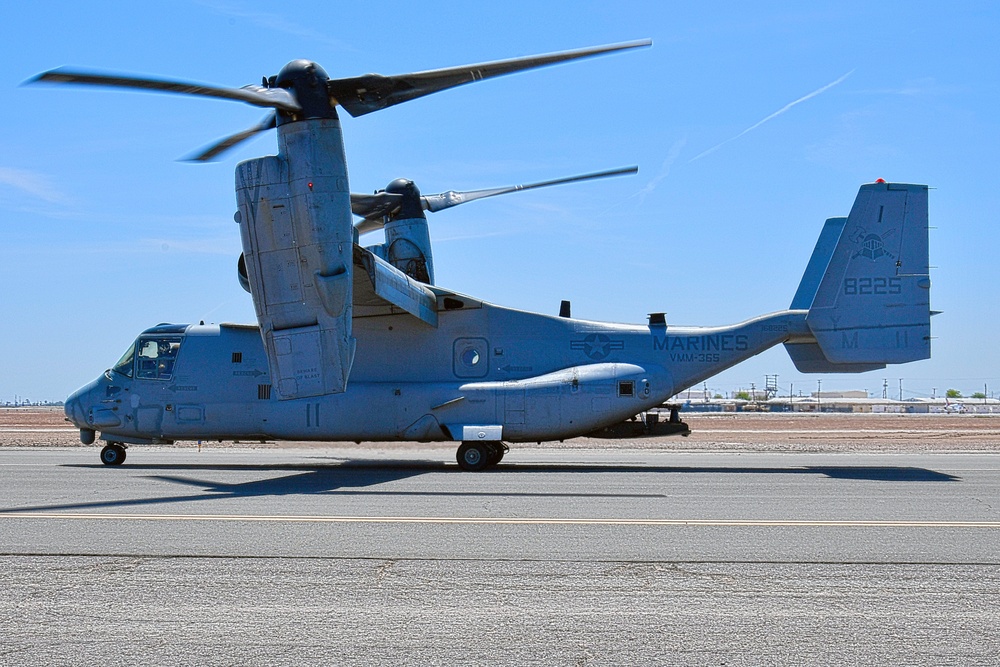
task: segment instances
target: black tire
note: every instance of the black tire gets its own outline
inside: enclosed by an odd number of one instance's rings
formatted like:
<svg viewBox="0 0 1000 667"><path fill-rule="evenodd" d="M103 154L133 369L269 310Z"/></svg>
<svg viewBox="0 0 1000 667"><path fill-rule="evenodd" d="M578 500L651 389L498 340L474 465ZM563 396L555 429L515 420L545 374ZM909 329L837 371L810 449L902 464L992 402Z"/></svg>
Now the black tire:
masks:
<svg viewBox="0 0 1000 667"><path fill-rule="evenodd" d="M100 457L102 463L109 466L117 466L124 463L126 456L126 449L117 443L110 443L101 450Z"/></svg>
<svg viewBox="0 0 1000 667"><path fill-rule="evenodd" d="M490 465L491 457L491 445L488 443L472 442L463 442L461 446L458 448L456 457L459 466L462 470L472 472L482 471Z"/></svg>

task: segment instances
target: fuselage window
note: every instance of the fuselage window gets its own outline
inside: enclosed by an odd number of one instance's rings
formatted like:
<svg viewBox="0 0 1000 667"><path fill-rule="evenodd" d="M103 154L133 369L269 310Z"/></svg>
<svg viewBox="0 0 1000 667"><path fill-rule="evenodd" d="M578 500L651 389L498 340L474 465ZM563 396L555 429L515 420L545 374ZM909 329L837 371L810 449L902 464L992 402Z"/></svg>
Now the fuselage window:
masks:
<svg viewBox="0 0 1000 667"><path fill-rule="evenodd" d="M167 380L171 379L180 345L182 339L175 337L157 337L153 338L140 338L137 347L137 369L136 378L141 379L150 379Z"/></svg>
<svg viewBox="0 0 1000 667"><path fill-rule="evenodd" d="M117 363L113 366L112 370L127 377L131 378L133 375L133 366L135 346L133 343Z"/></svg>

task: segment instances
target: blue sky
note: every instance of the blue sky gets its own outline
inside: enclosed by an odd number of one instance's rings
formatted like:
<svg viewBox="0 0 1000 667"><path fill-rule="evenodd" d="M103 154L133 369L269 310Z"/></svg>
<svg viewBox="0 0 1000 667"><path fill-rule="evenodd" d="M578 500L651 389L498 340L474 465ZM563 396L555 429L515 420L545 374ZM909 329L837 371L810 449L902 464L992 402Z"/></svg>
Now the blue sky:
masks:
<svg viewBox="0 0 1000 667"><path fill-rule="evenodd" d="M879 395L885 378L891 395L923 396L949 388L1000 393L1000 352L991 339L1000 326L996 305L1000 139L1000 59L995 55L1000 6L995 3L824 3L524 2L242 3L208 0L164 3L25 3L0 24L3 148L0 158L0 399L59 400L115 362L139 331L158 322L253 322L252 303L235 278L240 245L234 214L233 169L237 161L274 151L274 133L264 134L210 165L192 165L176 160L263 117L261 109L225 101L70 87L19 85L42 70L68 65L238 86L259 81L295 57L316 60L334 77L408 72L646 38L654 47L477 83L355 119L342 114L353 191L369 192L400 176L414 179L424 193L487 188L636 164L640 175L521 193L479 202L431 215L437 283L503 305L556 313L561 299L572 299L575 317L643 323L648 312L665 311L673 324L722 325L787 307L826 216L847 215L860 184L878 179L929 184L933 278L933 359L857 376L799 375L780 346L710 380L707 387L725 394L778 373L781 390L866 389Z"/></svg>

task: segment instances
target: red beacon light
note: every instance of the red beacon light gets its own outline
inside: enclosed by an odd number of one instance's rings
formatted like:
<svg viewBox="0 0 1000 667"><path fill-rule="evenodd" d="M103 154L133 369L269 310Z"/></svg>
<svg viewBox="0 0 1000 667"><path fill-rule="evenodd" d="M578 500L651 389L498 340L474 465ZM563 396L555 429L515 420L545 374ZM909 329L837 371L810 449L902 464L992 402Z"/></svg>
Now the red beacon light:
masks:
<svg viewBox="0 0 1000 667"><path fill-rule="evenodd" d="M886 182L883 178L879 178L877 179L876 179L875 183L880 184L885 184Z"/></svg>

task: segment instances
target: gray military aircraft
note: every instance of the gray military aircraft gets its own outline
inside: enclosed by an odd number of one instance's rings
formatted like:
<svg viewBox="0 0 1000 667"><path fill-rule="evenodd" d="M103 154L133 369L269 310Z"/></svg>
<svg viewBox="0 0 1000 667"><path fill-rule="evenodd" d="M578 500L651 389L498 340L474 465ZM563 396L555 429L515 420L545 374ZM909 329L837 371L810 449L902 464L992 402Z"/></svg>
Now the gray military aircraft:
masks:
<svg viewBox="0 0 1000 667"><path fill-rule="evenodd" d="M194 159L208 160L255 133L277 127L279 154L245 161L236 166L237 217L243 248L238 274L256 306L257 325L159 325L143 331L114 366L66 399L65 411L86 445L104 439L101 460L111 466L124 462L126 446L188 440L453 441L460 468L476 472L498 464L512 442L561 440L594 432L659 406L671 396L781 342L801 372L861 372L930 357L927 187L880 181L862 186L848 218L828 219L789 308L726 327L669 326L660 312L643 325L604 323L528 312L492 304L434 284L425 212L490 194L481 191L421 197L411 182L396 182L376 195L351 195L337 106L357 116L461 84L529 68L648 45L645 41L402 75L331 79L316 63L295 60L258 86L231 88L58 69L34 80L136 88L233 99L274 110L259 124L211 146ZM360 233L385 226L387 243L369 249L357 244ZM355 227L352 210L364 219Z"/></svg>

